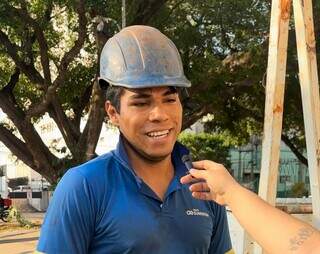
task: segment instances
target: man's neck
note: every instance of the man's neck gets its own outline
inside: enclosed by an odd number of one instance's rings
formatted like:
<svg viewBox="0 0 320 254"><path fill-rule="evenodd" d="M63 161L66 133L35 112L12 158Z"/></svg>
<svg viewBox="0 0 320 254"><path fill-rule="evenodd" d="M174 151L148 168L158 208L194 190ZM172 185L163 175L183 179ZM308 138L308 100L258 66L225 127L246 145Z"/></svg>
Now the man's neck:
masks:
<svg viewBox="0 0 320 254"><path fill-rule="evenodd" d="M152 178L152 177L156 178L160 177L164 177L168 175L172 175L174 171L173 166L171 160L171 155L166 158L162 160L157 162L147 161L140 158L134 158L134 156L132 156L128 155L132 166L136 173L136 174L142 178L145 176L146 177Z"/></svg>
<svg viewBox="0 0 320 254"><path fill-rule="evenodd" d="M174 168L171 159L171 155L169 155L163 159L159 161L152 161L145 158L141 155L136 152L129 144L125 144L126 151L130 162L132 167L137 175L156 193L161 200L163 200L164 195L174 175Z"/></svg>

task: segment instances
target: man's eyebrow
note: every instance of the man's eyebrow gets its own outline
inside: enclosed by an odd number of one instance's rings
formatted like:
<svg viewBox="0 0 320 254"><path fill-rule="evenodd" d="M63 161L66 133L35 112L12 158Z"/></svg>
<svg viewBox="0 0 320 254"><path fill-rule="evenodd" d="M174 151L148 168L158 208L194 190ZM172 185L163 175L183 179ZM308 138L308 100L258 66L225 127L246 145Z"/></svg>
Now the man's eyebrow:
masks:
<svg viewBox="0 0 320 254"><path fill-rule="evenodd" d="M137 99L150 98L151 96L151 94L145 93L136 93L132 95L131 94L130 99Z"/></svg>
<svg viewBox="0 0 320 254"><path fill-rule="evenodd" d="M138 91L134 89L130 90L135 93L129 97L131 98L129 99L139 99L150 98L152 95L151 91L149 89L144 91ZM175 88L171 87L168 88L168 89L163 92L162 96L166 96L177 93L177 90Z"/></svg>
<svg viewBox="0 0 320 254"><path fill-rule="evenodd" d="M171 89L166 91L161 95L166 96L172 94L176 94L177 92L177 90L173 89Z"/></svg>
<svg viewBox="0 0 320 254"><path fill-rule="evenodd" d="M171 95L172 94L176 94L177 92L176 88L170 87L169 89L168 87L168 91L167 89L163 94L163 96Z"/></svg>

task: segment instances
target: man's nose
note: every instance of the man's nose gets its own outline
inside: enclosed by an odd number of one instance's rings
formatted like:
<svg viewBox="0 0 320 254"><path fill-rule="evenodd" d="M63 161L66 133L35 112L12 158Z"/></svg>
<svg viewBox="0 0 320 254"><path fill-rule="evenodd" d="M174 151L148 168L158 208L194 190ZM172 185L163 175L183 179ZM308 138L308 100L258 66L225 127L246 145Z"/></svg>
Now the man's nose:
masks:
<svg viewBox="0 0 320 254"><path fill-rule="evenodd" d="M155 105L151 110L149 114L149 120L152 121L166 121L168 119L168 115L164 107L160 105Z"/></svg>

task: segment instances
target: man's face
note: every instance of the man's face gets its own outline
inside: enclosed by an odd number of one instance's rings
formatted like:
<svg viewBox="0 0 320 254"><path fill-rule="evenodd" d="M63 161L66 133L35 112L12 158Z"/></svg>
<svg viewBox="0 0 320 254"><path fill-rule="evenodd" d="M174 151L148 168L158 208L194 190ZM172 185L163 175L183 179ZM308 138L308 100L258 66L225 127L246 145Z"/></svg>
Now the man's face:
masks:
<svg viewBox="0 0 320 254"><path fill-rule="evenodd" d="M153 161L159 161L170 155L178 135L181 131L182 115L182 107L177 93L175 89L168 87L156 87L158 88L135 89L125 89L120 102L120 113L116 112L113 106L107 100L106 105L106 110L112 122L119 127L120 131L133 147L138 154L144 158Z"/></svg>

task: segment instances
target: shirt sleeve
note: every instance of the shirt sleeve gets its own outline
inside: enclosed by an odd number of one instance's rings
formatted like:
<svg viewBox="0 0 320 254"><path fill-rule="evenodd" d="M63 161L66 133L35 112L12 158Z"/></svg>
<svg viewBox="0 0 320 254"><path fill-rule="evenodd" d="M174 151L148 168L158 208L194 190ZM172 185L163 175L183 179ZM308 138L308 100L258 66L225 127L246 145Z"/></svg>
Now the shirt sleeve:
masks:
<svg viewBox="0 0 320 254"><path fill-rule="evenodd" d="M90 242L94 232L94 223L95 219L94 214L94 208L92 202L92 193L86 180L77 169L70 169L65 175L58 184L56 188L45 217L44 222L41 228L41 232L37 248L38 251L48 254L62 254L66 253L71 254L83 254L88 253Z"/></svg>
<svg viewBox="0 0 320 254"><path fill-rule="evenodd" d="M226 211L225 207L219 205L213 202L212 203L212 207L214 212L215 218L214 227L214 231L212 235L211 241L208 253L211 254L222 254L233 253L228 224Z"/></svg>

